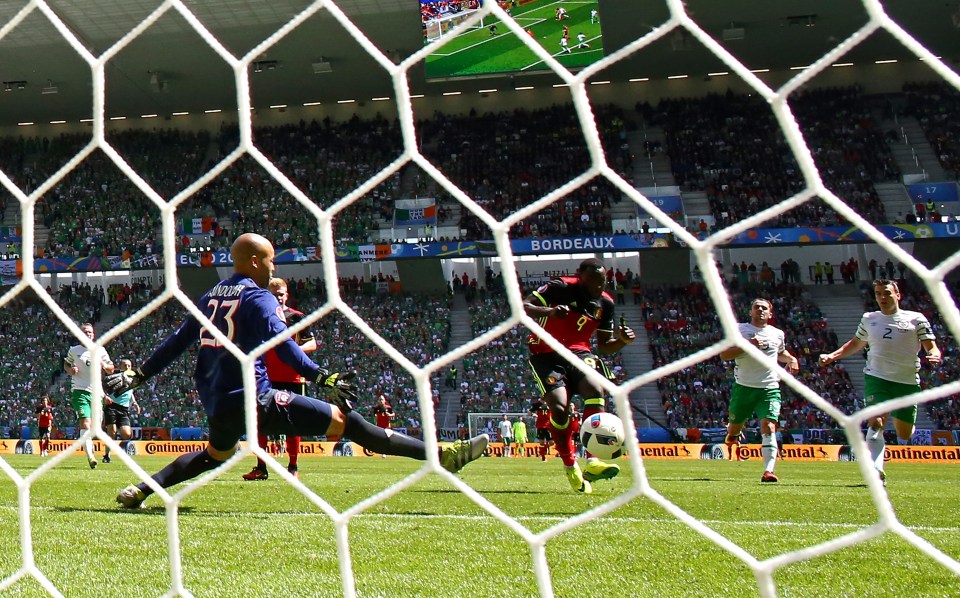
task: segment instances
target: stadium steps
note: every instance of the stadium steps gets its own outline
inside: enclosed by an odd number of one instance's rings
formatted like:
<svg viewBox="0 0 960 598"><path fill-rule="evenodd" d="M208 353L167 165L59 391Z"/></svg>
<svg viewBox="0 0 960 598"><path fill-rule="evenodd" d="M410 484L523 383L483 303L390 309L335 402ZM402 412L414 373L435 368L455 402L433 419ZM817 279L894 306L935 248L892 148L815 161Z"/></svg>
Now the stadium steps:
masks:
<svg viewBox="0 0 960 598"><path fill-rule="evenodd" d="M634 377L650 371L653 367L652 355L649 350L649 339L644 325L640 306L629 301L624 305L616 305L616 312L625 316L627 325L633 329L637 337L635 341L622 350L622 358L623 366L629 377ZM663 427L666 423L665 417L659 392L655 384L651 383L643 386L631 393L629 398L634 411L633 416L636 428Z"/></svg>
<svg viewBox="0 0 960 598"><path fill-rule="evenodd" d="M671 162L663 150L666 146L665 139L666 135L662 128L644 123L640 127L628 134L627 140L632 154L635 158L633 183L635 187L672 186L676 184L672 172ZM646 155L644 143L647 141L660 142L662 150L649 158Z"/></svg>
<svg viewBox="0 0 960 598"><path fill-rule="evenodd" d="M12 227L19 226L20 218L21 215L19 202L15 201L8 201L7 205L4 212L3 226L8 227Z"/></svg>
<svg viewBox="0 0 960 598"><path fill-rule="evenodd" d="M682 198L684 213L687 216L688 222L697 222L702 218L712 222L713 215L710 206L706 193L702 191L691 191L683 193Z"/></svg>
<svg viewBox="0 0 960 598"><path fill-rule="evenodd" d="M812 299L820 309L828 324L829 328L835 332L839 340L838 346L846 342L855 334L864 310L863 300L858 285L844 284L836 285L807 285L807 289L810 293ZM840 362L846 369L857 392L862 394L864 387L864 379L863 368L866 361L861 353L846 358Z"/></svg>
<svg viewBox="0 0 960 598"><path fill-rule="evenodd" d="M450 350L465 344L474 338L471 327L471 318L465 298L462 293L454 293L450 314L451 327L448 348ZM440 403L437 409L437 425L439 430L448 429L456 430L457 424L457 417L460 407L460 394L458 390L445 387L446 373L450 365L440 372ZM454 362L459 372L458 383L462 379L464 372L462 360Z"/></svg>
<svg viewBox="0 0 960 598"><path fill-rule="evenodd" d="M926 173L927 180L935 182L951 180L940 164L936 154L926 137L920 124L914 117L900 115L897 121L888 120L882 123L882 128L896 130L900 136L900 140L891 144L890 148L897 165L903 174L917 174Z"/></svg>
<svg viewBox="0 0 960 598"><path fill-rule="evenodd" d="M905 218L906 214L915 211L905 188L900 182L885 182L874 184L878 197L881 201L889 222L893 222L898 216L901 222L905 222Z"/></svg>
<svg viewBox="0 0 960 598"><path fill-rule="evenodd" d="M21 214L19 202L14 201L10 201L4 210L2 226L7 227L19 227L21 222ZM49 228L41 224L37 224L34 233L35 236L34 241L36 247L46 247L49 236Z"/></svg>

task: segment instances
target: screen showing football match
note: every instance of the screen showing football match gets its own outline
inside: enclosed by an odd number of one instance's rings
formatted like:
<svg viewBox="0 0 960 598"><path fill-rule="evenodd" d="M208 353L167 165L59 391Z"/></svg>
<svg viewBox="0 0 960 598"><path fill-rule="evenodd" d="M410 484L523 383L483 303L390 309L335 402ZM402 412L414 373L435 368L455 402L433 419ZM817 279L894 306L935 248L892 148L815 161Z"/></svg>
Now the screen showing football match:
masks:
<svg viewBox="0 0 960 598"><path fill-rule="evenodd" d="M529 36L542 46L563 65L574 70L600 60L604 54L598 0L579 1L535 0L501 0L501 5ZM426 58L426 78L431 79L499 73L513 73L546 69L545 64L499 19L488 15ZM420 0L424 45L434 44L461 30L458 26L464 23L480 9L483 0Z"/></svg>

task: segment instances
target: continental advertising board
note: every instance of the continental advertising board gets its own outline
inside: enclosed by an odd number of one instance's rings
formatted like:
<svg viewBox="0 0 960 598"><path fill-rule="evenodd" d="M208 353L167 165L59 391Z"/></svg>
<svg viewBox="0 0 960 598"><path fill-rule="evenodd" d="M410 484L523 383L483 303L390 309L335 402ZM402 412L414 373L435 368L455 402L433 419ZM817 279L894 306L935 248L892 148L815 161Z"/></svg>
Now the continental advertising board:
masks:
<svg viewBox="0 0 960 598"><path fill-rule="evenodd" d="M637 446L641 457L647 459L688 460L728 460L730 456L726 445L721 443L706 444L642 443ZM960 447L948 446L897 446L885 447L885 460L889 462L944 463L960 463ZM781 447L779 458L790 461L849 462L857 460L851 448L846 445L787 444ZM204 449L207 444L202 441L126 441L120 445L131 456L175 456ZM301 442L300 454L304 457L341 456L358 457L377 455L357 444L347 441L333 442ZM38 440L1 440L0 454L40 454ZM742 461L761 460L761 444L742 444L734 458ZM511 452L513 457L540 458L540 445L528 442L521 447L514 445ZM71 449L72 441L56 440L50 443L49 452L53 454ZM486 456L503 457L503 443L489 443ZM98 455L103 453L104 443L94 440L94 450ZM72 448L75 455L83 455L82 445L78 444Z"/></svg>

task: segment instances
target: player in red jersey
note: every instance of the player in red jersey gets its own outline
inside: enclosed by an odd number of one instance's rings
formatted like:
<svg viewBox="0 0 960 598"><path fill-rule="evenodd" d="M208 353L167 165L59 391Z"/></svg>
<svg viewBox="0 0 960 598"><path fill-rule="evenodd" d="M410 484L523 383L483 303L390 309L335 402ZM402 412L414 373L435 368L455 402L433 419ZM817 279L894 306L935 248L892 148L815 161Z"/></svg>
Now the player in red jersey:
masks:
<svg viewBox="0 0 960 598"><path fill-rule="evenodd" d="M581 359L589 367L611 379L610 372L600 358L592 353L591 340L596 333L597 352L602 355L615 353L634 341L636 337L632 329L622 324L614 328L614 300L604 289L607 269L599 259L591 258L580 263L576 277L562 277L552 280L524 298L525 314L538 319L539 324L558 341ZM584 398L584 418L605 410L604 391L534 333L527 339L531 354L530 363L545 402L550 406L550 429L558 454L563 462L568 480L574 490L586 493L592 492L591 482L616 476L620 472L617 465L602 462L588 454L587 464L582 472L576 460L569 408L569 393L576 393Z"/></svg>
<svg viewBox="0 0 960 598"><path fill-rule="evenodd" d="M41 399L41 403L36 408L39 442L39 447L41 456L47 456L49 446L53 420L53 414L52 401L48 395L44 395Z"/></svg>
<svg viewBox="0 0 960 598"><path fill-rule="evenodd" d="M305 395L307 380L279 358L275 350L271 349L265 356L268 377L274 388ZM287 282L280 278L271 278L268 284L268 289L277 299L283 311L287 324L291 327L303 319L304 313L287 306L288 292ZM300 436L287 435L286 440L286 448L289 461L288 470L293 476L299 478L298 467L298 460L301 438ZM304 330L294 335L293 339L305 353L314 352L318 347L314 334L308 330ZM242 477L248 481L268 479L268 472L265 462L258 458L256 467ZM261 448L268 447L268 435L258 434L258 443Z"/></svg>
<svg viewBox="0 0 960 598"><path fill-rule="evenodd" d="M392 425L391 421L397 417L395 412L384 394L379 394L377 405L373 409L374 420L377 427L385 429L390 429ZM384 459L386 455L381 454Z"/></svg>
<svg viewBox="0 0 960 598"><path fill-rule="evenodd" d="M530 414L536 418L535 422L535 426L537 433L537 439L540 445L540 452L541 460L545 462L548 455L551 442L550 423L550 406L542 400L538 399L531 405Z"/></svg>
<svg viewBox="0 0 960 598"><path fill-rule="evenodd" d="M378 398L378 402L373 411L375 418L375 422L378 427L385 429L390 429L392 420L396 418L396 414L392 407L387 400L386 396L382 394Z"/></svg>

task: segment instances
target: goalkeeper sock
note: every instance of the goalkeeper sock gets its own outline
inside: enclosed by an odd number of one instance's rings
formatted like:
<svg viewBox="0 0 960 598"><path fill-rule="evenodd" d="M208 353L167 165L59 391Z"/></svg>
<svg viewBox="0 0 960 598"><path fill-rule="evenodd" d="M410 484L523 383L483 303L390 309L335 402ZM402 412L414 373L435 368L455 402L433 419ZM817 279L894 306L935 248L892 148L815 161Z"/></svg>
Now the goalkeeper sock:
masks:
<svg viewBox="0 0 960 598"><path fill-rule="evenodd" d="M381 454L402 456L420 460L426 460L425 446L423 442L388 429L380 428L367 421L358 412L352 411L348 414L343 436L347 437L367 449Z"/></svg>
<svg viewBox="0 0 960 598"><path fill-rule="evenodd" d="M761 453L764 463L764 470L767 472L773 473L777 457L777 444L773 434L761 435L762 444L761 449Z"/></svg>
<svg viewBox="0 0 960 598"><path fill-rule="evenodd" d="M152 477L161 487L166 488L196 477L205 472L213 469L224 462L214 459L205 449L180 456ZM147 495L151 494L153 490L143 482L136 486Z"/></svg>
<svg viewBox="0 0 960 598"><path fill-rule="evenodd" d="M258 443L259 447L263 449L267 449L269 443L268 436L262 434L258 434ZM262 471L266 471L267 470L265 462L259 457L257 457L257 468Z"/></svg>
<svg viewBox="0 0 960 598"><path fill-rule="evenodd" d="M575 463L574 447L571 426L568 418L563 424L558 424L552 416L550 419L551 433L558 454L565 466L570 467Z"/></svg>
<svg viewBox="0 0 960 598"><path fill-rule="evenodd" d="M885 440L882 430L876 430L868 428L866 436L866 442L870 452L875 468L879 471L883 471Z"/></svg>
<svg viewBox="0 0 960 598"><path fill-rule="evenodd" d="M287 436L286 443L287 451L289 459L289 467L298 467L298 460L301 437L291 435Z"/></svg>

